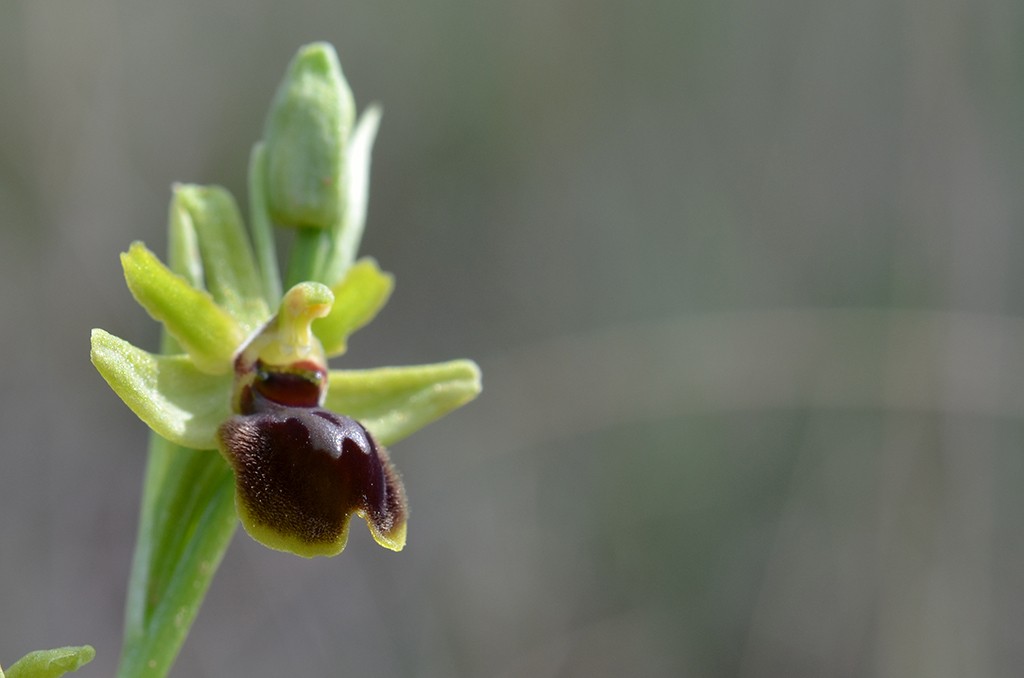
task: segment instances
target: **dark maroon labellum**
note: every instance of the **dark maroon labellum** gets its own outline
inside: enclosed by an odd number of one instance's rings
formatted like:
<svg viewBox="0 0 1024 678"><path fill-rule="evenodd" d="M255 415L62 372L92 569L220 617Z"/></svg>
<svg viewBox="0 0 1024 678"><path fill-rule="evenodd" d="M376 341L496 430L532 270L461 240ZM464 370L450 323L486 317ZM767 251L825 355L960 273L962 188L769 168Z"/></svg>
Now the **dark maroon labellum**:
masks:
<svg viewBox="0 0 1024 678"><path fill-rule="evenodd" d="M231 417L220 428L221 448L236 472L239 506L257 526L277 534L285 541L294 540L304 544L330 544L344 538L352 513L365 516L374 532L387 535L405 522L404 488L383 447L378 446L368 431L356 420L316 407L292 407L279 405L256 395L253 400L253 412Z"/></svg>

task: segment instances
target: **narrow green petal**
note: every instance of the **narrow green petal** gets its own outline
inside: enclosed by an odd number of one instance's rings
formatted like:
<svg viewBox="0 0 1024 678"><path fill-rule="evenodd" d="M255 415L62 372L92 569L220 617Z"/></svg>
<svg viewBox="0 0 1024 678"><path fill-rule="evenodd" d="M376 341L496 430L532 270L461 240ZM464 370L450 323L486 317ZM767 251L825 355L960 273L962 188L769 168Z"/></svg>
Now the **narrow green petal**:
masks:
<svg viewBox="0 0 1024 678"><path fill-rule="evenodd" d="M183 220L191 223L197 239L205 276L206 287L220 306L236 318L246 332L254 330L268 318L270 314L253 252L237 205L229 192L219 186L176 185L170 209L171 231L176 231L176 221Z"/></svg>
<svg viewBox="0 0 1024 678"><path fill-rule="evenodd" d="M394 282L393 276L380 270L376 262L369 258L363 258L349 269L344 279L333 288L334 304L329 315L314 321L313 330L323 344L326 354L330 357L341 355L347 349L347 339L353 332L369 323L386 303L393 288Z"/></svg>
<svg viewBox="0 0 1024 678"><path fill-rule="evenodd" d="M480 370L474 362L467 360L456 360L450 362L428 365L357 370L334 370L329 373L329 385L325 403L326 408L360 421L382 445L390 445L473 399L481 391Z"/></svg>
<svg viewBox="0 0 1024 678"><path fill-rule="evenodd" d="M232 366L233 355L244 339L246 334L233 317L217 304L209 293L194 287L182 277L174 273L140 242L135 242L121 257L127 283L133 295L152 317L161 322L169 332L192 357L197 367L212 374L229 372Z"/></svg>
<svg viewBox="0 0 1024 678"><path fill-rule="evenodd" d="M379 106L370 106L362 114L348 142L346 153L346 199L342 226L332 236L322 278L332 286L341 280L354 260L359 248L365 224L369 193L372 148L380 124L381 110Z"/></svg>
<svg viewBox="0 0 1024 678"><path fill-rule="evenodd" d="M215 376L199 371L186 355L167 356L150 354L102 330L94 329L92 333L91 360L111 387L140 419L161 436L185 447L204 449L215 449L217 426L230 415L231 374Z"/></svg>
<svg viewBox="0 0 1024 678"><path fill-rule="evenodd" d="M94 647L86 646L70 646L46 650L35 651L28 654L9 667L6 674L7 678L57 678L69 672L73 672L91 661L95 656ZM0 671L0 677L4 672Z"/></svg>

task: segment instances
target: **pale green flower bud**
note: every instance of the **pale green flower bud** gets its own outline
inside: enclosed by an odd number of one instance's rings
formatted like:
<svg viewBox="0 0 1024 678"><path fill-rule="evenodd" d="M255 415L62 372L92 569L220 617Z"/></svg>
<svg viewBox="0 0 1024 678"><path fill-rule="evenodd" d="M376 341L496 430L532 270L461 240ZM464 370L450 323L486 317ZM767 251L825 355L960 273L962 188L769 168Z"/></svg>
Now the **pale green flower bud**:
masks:
<svg viewBox="0 0 1024 678"><path fill-rule="evenodd" d="M301 49L295 57L275 95L265 127L265 183L267 206L273 221L284 226L328 229L337 227L343 221L345 210L345 167L346 145L352 130L355 106L353 96L343 76L336 52L330 44L314 43Z"/></svg>

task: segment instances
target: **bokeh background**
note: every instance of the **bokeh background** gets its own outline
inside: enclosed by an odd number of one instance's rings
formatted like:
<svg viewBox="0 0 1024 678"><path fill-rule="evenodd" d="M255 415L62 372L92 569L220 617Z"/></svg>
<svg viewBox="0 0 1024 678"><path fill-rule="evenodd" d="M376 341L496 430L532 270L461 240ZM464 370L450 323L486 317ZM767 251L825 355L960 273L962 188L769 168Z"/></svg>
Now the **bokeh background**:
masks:
<svg viewBox="0 0 1024 678"><path fill-rule="evenodd" d="M113 675L148 434L88 364L88 330L97 326L151 348L159 330L128 296L116 257L135 238L162 252L171 182L223 183L243 199L248 152L285 65L300 45L320 38L335 43L360 107L379 100L385 112L374 156L368 228L362 249L398 276L396 293L382 316L352 340L348 367L475 357L483 367L485 391L477 402L394 447L414 508L408 548L401 556L380 550L359 527L343 557L309 562L265 549L237 534L173 676L655 676L1013 676L1024 663L1024 244L1024 5L1010 0L803 1L799 0L424 2L27 0L0 3L0 525L0 662L37 648L91 642L99 653L82 677Z"/></svg>

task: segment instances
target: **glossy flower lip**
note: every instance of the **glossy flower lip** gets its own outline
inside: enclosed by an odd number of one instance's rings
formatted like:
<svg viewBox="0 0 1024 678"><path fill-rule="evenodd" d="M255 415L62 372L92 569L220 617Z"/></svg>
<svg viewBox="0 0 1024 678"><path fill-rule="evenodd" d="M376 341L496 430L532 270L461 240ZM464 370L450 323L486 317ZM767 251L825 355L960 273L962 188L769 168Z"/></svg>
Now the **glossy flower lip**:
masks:
<svg viewBox="0 0 1024 678"><path fill-rule="evenodd" d="M370 258L354 262L334 286L303 282L284 295L279 313L271 317L261 296L258 277L245 271L253 257L246 251L231 253L244 263L215 283L206 266L190 279L166 266L141 243L134 243L122 257L126 280L135 298L165 329L179 353L152 354L98 328L92 334L92 361L109 385L153 431L176 444L195 449L219 450L236 472L236 511L250 535L269 547L305 556L334 555L344 548L352 514L365 519L376 542L387 548L400 551L405 542L407 509L401 478L391 463L386 447L474 398L480 391L480 371L472 361L460 360L428 365L355 370L329 370L326 359L345 352L349 336L376 316L391 292L394 280ZM202 251L208 221L238 212L223 189L184 186L177 189L171 212L193 233ZM257 379L256 396L245 401L238 395L248 380ZM196 282L221 285L215 294ZM306 468L290 480L285 469Z"/></svg>
<svg viewBox="0 0 1024 678"><path fill-rule="evenodd" d="M351 516L358 515L365 519L377 543L392 550L400 550L405 546L407 509L404 488L385 448L377 444L370 432L353 419L317 407L307 408L286 407L266 402L253 414L232 416L220 428L220 449L235 471L237 481L236 506L250 535L267 546L309 557L338 554L346 544Z"/></svg>

